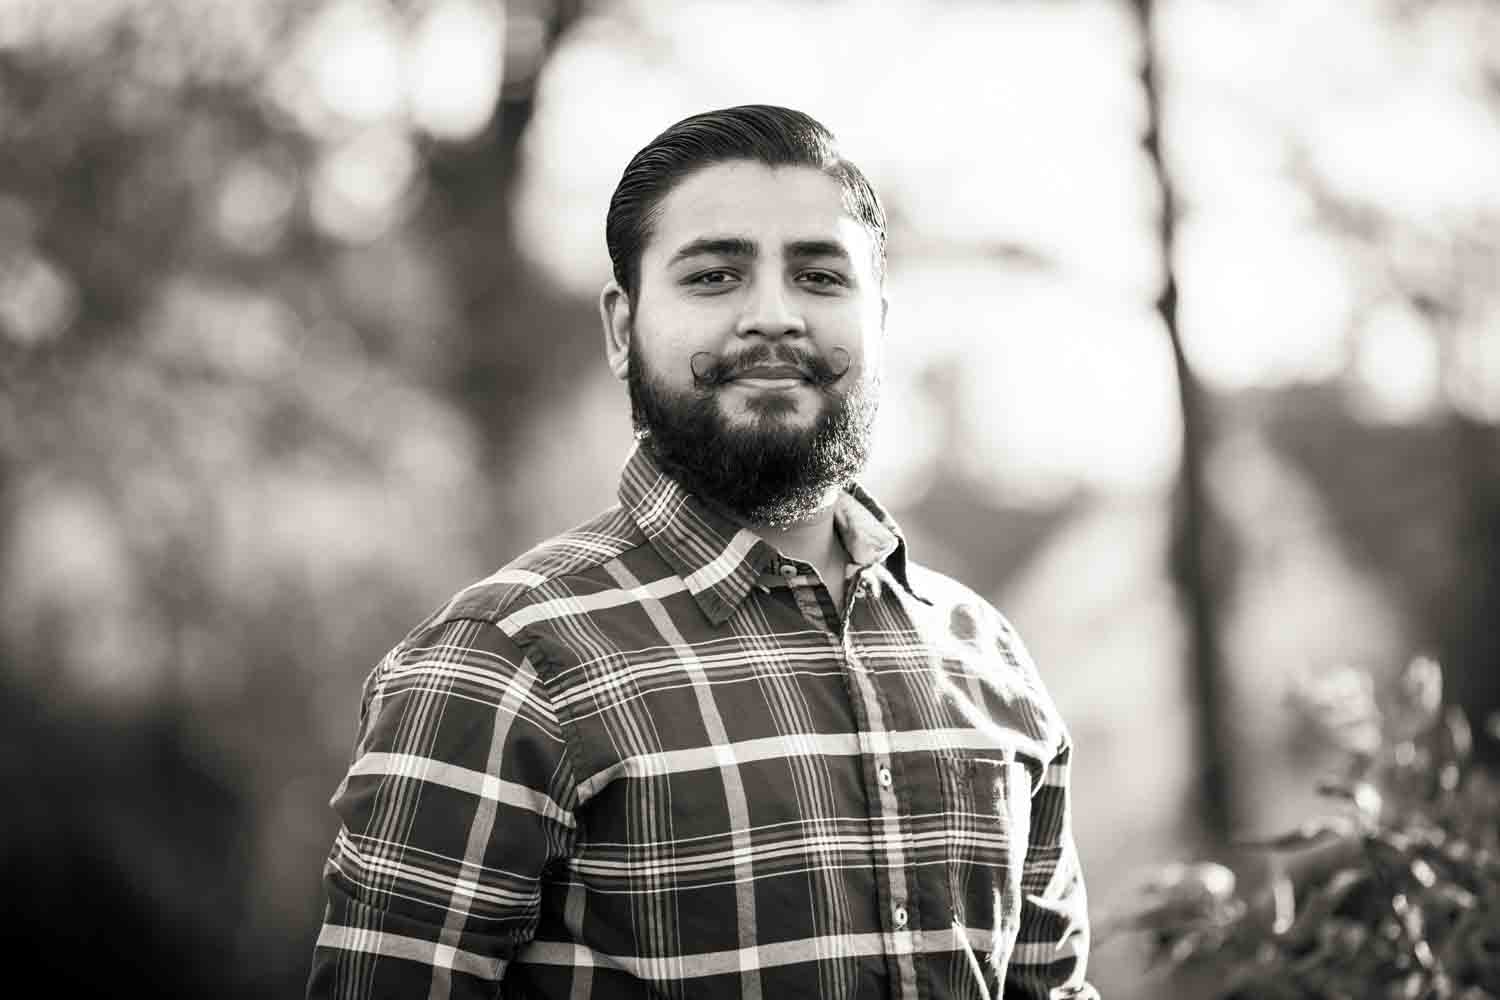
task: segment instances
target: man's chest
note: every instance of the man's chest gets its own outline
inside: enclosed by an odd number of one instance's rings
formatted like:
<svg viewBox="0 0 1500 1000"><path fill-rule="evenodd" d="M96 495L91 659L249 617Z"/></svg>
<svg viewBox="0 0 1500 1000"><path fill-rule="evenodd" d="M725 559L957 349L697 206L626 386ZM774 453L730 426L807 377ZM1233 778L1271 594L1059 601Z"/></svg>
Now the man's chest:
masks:
<svg viewBox="0 0 1500 1000"><path fill-rule="evenodd" d="M620 806L588 811L619 817L675 818L671 837L693 837L749 822L756 830L786 823L859 821L893 807L889 792L900 784L897 806L905 816L941 816L964 804L963 782L975 759L1022 761L1034 785L1050 752L1043 712L1017 670L968 623L954 629L954 613L875 595L854 600L839 630L815 627L791 594L754 593L729 620L711 626L689 601L620 609L606 617L560 623L531 643L575 748L582 805L597 797Z"/></svg>
<svg viewBox="0 0 1500 1000"><path fill-rule="evenodd" d="M953 957L970 932L985 952L1014 935L1031 808L1049 751L1029 720L1035 712L1009 664L962 629L955 636L946 609L913 608L877 593L854 600L841 630L813 628L794 600L756 593L722 626L708 627L695 605L666 602L588 625L578 622L531 644L574 750L579 793L577 842L543 900L540 938L584 942L596 954L650 956L632 975L660 979L655 964L694 954L694 975L708 975L719 957L733 966L751 945L772 972L803 984L819 976L856 983L873 968L892 982L909 982L930 953L944 976L969 974Z"/></svg>

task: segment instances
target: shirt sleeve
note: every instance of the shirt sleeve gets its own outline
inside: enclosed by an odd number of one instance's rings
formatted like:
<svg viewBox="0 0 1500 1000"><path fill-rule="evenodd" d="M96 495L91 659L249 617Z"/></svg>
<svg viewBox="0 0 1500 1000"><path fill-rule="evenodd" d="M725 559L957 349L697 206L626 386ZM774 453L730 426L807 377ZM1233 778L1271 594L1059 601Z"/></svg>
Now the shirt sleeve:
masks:
<svg viewBox="0 0 1500 1000"><path fill-rule="evenodd" d="M535 932L543 871L569 852L574 839L576 790L568 747L551 700L533 665L497 626L476 619L441 622L412 636L383 660L366 682L353 763L330 802L342 821L324 869L326 915L316 944L307 992L308 998L493 997L509 962Z"/></svg>
<svg viewBox="0 0 1500 1000"><path fill-rule="evenodd" d="M1098 991L1086 981L1090 933L1085 885L1071 831L1071 798L1069 786L1070 745L1066 743L1044 771L1042 784L1033 797L1031 831L1022 880L1022 904L1017 945L1009 965L1004 996L1041 1000L1098 1000Z"/></svg>

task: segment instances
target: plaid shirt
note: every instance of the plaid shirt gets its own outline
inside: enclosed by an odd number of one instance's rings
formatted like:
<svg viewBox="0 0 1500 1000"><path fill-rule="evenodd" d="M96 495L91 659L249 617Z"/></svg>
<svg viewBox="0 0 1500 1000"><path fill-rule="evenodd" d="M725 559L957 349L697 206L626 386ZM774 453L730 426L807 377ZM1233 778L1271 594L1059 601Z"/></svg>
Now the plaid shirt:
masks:
<svg viewBox="0 0 1500 1000"><path fill-rule="evenodd" d="M331 802L343 821L324 870L328 903L309 982L309 997L635 998L640 997L895 998L1098 997L1084 978L1089 935L1085 895L1069 822L1069 738L1016 632L988 603L948 579L910 563L895 525L861 489L851 486L835 509L835 524L850 555L844 606L836 609L816 573L688 495L638 448L624 469L618 506L460 592L388 654L366 680L353 763Z"/></svg>

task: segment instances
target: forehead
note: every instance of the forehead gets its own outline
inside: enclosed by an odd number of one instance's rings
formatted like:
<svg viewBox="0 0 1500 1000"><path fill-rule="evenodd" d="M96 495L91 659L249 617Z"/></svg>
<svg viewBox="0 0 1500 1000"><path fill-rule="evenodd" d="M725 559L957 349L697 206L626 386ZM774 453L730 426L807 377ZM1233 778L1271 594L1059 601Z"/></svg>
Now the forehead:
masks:
<svg viewBox="0 0 1500 1000"><path fill-rule="evenodd" d="M767 247L797 240L822 240L840 243L854 260L872 260L874 242L865 226L846 211L843 186L833 177L807 166L771 167L761 163L736 161L711 165L689 174L664 197L657 210L651 239L642 262L663 262L685 243L708 236L742 237Z"/></svg>

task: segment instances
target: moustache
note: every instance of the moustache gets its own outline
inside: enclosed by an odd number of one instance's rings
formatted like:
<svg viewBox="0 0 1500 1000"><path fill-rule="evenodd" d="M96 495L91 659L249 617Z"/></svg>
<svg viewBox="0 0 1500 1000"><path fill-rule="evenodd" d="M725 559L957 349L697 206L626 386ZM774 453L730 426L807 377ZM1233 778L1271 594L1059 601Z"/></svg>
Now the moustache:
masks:
<svg viewBox="0 0 1500 1000"><path fill-rule="evenodd" d="M773 365L795 367L805 380L817 387L824 388L837 382L847 373L851 365L851 354L843 347L834 347L830 353L831 360L815 353L800 351L788 345L780 344L775 345L759 344L732 356L717 356L704 350L691 355L690 363L694 385L700 389L712 388L732 381L755 368Z"/></svg>

